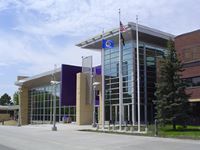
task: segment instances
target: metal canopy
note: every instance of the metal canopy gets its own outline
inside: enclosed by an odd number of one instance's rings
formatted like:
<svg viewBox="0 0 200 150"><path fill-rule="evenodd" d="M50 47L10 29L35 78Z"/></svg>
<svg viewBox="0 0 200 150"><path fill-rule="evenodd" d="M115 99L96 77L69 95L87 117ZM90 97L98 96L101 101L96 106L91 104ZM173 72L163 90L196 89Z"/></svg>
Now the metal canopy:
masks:
<svg viewBox="0 0 200 150"><path fill-rule="evenodd" d="M25 78L21 80L16 81L15 84L15 85L19 86L30 87L37 87L43 85L49 85L51 80L52 80L52 76L55 72L56 80L60 81L60 78L61 68L58 68L58 69L50 71L37 75L31 77Z"/></svg>
<svg viewBox="0 0 200 150"><path fill-rule="evenodd" d="M169 39L173 39L172 40L176 37L174 35L151 28L141 25L138 26L139 30L139 39L140 41L152 44L157 45L161 47L166 47L166 44ZM91 49L99 51L101 50L101 46L102 34L101 34L94 37L84 41L77 44L76 45L76 46L87 49ZM125 41L134 40L135 40L136 34L135 36L136 24L132 22L129 22L125 27L127 31L124 33L123 34ZM113 39L115 43L118 43L118 29L114 29L107 32L105 32L104 37L106 39L112 38L112 41Z"/></svg>

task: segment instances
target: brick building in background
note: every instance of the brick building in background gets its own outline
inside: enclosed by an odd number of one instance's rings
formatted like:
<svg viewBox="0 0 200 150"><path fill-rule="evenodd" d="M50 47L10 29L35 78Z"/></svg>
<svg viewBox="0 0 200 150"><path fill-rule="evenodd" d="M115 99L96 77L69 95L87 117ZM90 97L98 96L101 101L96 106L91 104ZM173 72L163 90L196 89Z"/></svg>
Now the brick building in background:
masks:
<svg viewBox="0 0 200 150"><path fill-rule="evenodd" d="M184 70L182 78L183 78L187 81L189 85L186 91L191 94L191 96L189 100L191 104L192 108L193 123L198 124L200 124L200 30L196 30L196 31L191 32L180 35L175 38L175 47L177 51L179 57L183 64Z"/></svg>

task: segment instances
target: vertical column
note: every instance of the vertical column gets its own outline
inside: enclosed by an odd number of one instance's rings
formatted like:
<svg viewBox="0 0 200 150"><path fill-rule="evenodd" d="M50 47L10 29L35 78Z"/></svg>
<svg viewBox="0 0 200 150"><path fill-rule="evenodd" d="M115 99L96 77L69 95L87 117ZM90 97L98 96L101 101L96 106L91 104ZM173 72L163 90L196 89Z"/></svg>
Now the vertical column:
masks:
<svg viewBox="0 0 200 150"><path fill-rule="evenodd" d="M102 76L101 81L101 94L100 109L101 107L102 105L102 109L99 110L102 110L99 112L102 112L102 118L101 116L102 120L102 129L104 129L105 123L105 91L104 93L105 89L105 85L104 81L105 83L104 68L104 58L105 52L104 54L104 50L102 47L101 56L101 78ZM102 39L103 41L104 34L104 30L102 33Z"/></svg>
<svg viewBox="0 0 200 150"><path fill-rule="evenodd" d="M123 53L122 55L121 42L121 38L120 23L120 9L119 12L119 130L122 130L122 121L123 117L122 112L123 108L122 110L123 104L123 82L122 75L123 77L122 70L122 66L123 68L122 63L122 59L123 61L122 57Z"/></svg>
<svg viewBox="0 0 200 150"><path fill-rule="evenodd" d="M135 45L133 45L133 49L132 54L133 59L131 60L133 60L132 75L132 124L135 125L135 90L136 92L135 83L135 68L136 70L135 64L136 66L135 61Z"/></svg>
<svg viewBox="0 0 200 150"><path fill-rule="evenodd" d="M103 106L102 102L103 104L102 97L102 92L103 91L99 90L99 102L98 115L98 124L101 124L102 125L102 129L104 129L104 126L103 121L104 117L101 115L105 114L103 112ZM101 90L101 87L100 88Z"/></svg>
<svg viewBox="0 0 200 150"><path fill-rule="evenodd" d="M59 100L58 101L59 101L59 122L61 122L62 119L61 119L61 110L62 108L61 108L61 97L59 96ZM58 87L57 88L58 88L58 93L60 93L60 89L62 89L60 88L61 84L57 84ZM59 94L58 94L59 95Z"/></svg>
<svg viewBox="0 0 200 150"><path fill-rule="evenodd" d="M138 132L140 132L140 66L139 61L140 63L139 58L139 45L138 30L138 16L136 16L136 42L137 56L137 93L138 107Z"/></svg>
<svg viewBox="0 0 200 150"><path fill-rule="evenodd" d="M94 85L95 81L96 81L95 78L95 71L93 71L93 104L92 102L93 108L93 122L92 126L95 127L96 127L96 113L95 109L96 95L96 85Z"/></svg>
<svg viewBox="0 0 200 150"><path fill-rule="evenodd" d="M147 103L148 105L147 100L147 72L146 57L146 49L145 44L143 48L144 52L144 118L146 126L147 124Z"/></svg>
<svg viewBox="0 0 200 150"><path fill-rule="evenodd" d="M33 102L34 98L32 90L30 93L30 102L31 106L30 119L30 120L31 125L33 123L32 119L33 121Z"/></svg>
<svg viewBox="0 0 200 150"><path fill-rule="evenodd" d="M43 123L45 123L45 89L47 88L44 88L43 91Z"/></svg>
<svg viewBox="0 0 200 150"><path fill-rule="evenodd" d="M54 94L53 92L54 97L53 102L53 124L52 131L57 131L56 122L56 114L57 106L56 108L57 103L56 90L56 85L57 87L56 83L51 84L53 85L54 89ZM55 80L54 81L55 83Z"/></svg>
<svg viewBox="0 0 200 150"><path fill-rule="evenodd" d="M20 102L19 101L20 108L20 117L21 115L20 119L21 125L27 125L28 123L28 89L24 87L22 87L21 90L20 94L19 92L20 96L19 100Z"/></svg>
<svg viewBox="0 0 200 150"><path fill-rule="evenodd" d="M48 88L50 88L49 92L50 90L49 94L50 92L50 122L52 125L53 121L52 119L53 117L53 93L52 95L53 91L53 86L52 85Z"/></svg>
<svg viewBox="0 0 200 150"><path fill-rule="evenodd" d="M87 103L87 101L90 97L90 88L87 81L89 79L88 74L84 73L78 73L77 76L76 94L76 123L79 125L87 125L92 123L93 113L93 105L89 103Z"/></svg>

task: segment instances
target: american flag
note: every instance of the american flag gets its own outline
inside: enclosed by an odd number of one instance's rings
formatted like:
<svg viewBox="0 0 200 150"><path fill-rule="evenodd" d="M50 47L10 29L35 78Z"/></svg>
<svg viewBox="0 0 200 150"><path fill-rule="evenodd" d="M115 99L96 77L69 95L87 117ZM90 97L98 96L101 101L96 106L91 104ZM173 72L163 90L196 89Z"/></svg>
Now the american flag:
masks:
<svg viewBox="0 0 200 150"><path fill-rule="evenodd" d="M120 34L121 41L123 45L124 47L125 45L125 40L121 32Z"/></svg>
<svg viewBox="0 0 200 150"><path fill-rule="evenodd" d="M121 32L125 32L126 30L125 26L123 25L121 21L120 22L120 30Z"/></svg>

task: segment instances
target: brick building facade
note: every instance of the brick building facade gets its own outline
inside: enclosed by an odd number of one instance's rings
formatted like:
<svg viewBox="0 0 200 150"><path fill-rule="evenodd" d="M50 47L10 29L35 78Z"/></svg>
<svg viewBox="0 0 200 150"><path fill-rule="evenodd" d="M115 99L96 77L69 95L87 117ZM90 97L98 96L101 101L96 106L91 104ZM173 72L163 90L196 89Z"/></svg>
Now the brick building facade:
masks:
<svg viewBox="0 0 200 150"><path fill-rule="evenodd" d="M184 72L183 70L182 78L183 78L187 81L188 85L188 87L186 90L187 93L191 94L191 96L189 100L192 107L192 113L193 119L195 123L200 124L200 30L196 30L196 31L191 32L180 35L175 38L175 47L177 51L179 57L183 64Z"/></svg>

